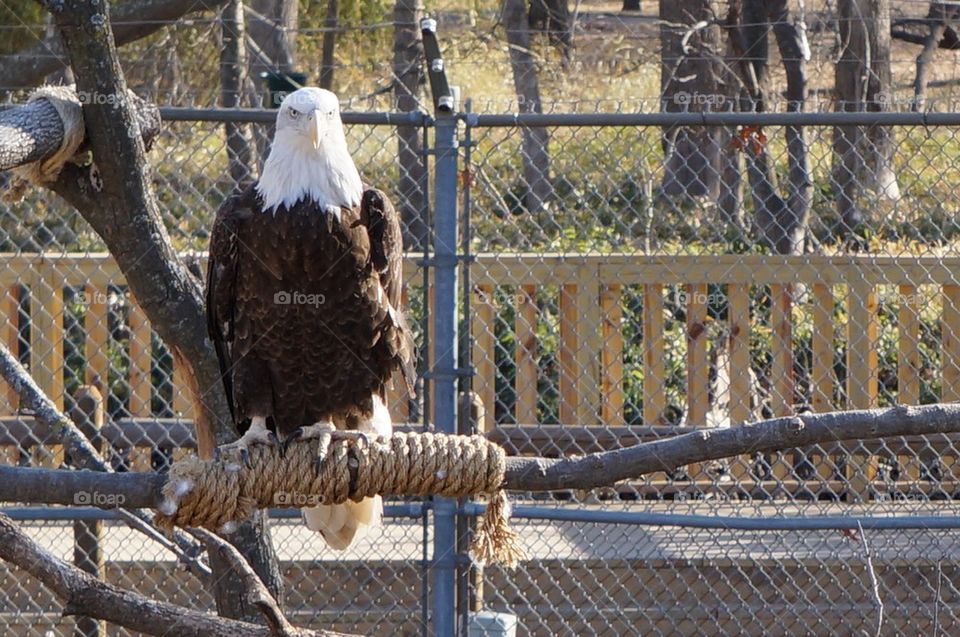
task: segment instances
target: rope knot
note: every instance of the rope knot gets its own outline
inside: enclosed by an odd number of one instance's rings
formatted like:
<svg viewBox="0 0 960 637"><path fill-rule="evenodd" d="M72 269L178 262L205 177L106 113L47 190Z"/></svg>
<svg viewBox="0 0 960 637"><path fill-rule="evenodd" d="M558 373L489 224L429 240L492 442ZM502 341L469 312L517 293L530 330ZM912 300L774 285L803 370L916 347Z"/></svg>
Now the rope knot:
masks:
<svg viewBox="0 0 960 637"><path fill-rule="evenodd" d="M323 463L317 468L317 440L295 441L282 456L276 447L258 445L250 448L250 466L246 467L229 462L190 457L174 464L162 489L163 499L156 517L157 523L168 530L174 526L197 527L219 530L249 517L255 509L276 506L306 506L341 503L373 496L418 496L439 495L454 498L486 494L490 501L473 542L471 552L479 563L500 563L513 567L523 556L518 544L518 536L509 526L510 503L502 489L506 462L504 449L482 436L462 436L431 433L396 433L391 436L371 438L369 444L337 439L330 445Z"/></svg>

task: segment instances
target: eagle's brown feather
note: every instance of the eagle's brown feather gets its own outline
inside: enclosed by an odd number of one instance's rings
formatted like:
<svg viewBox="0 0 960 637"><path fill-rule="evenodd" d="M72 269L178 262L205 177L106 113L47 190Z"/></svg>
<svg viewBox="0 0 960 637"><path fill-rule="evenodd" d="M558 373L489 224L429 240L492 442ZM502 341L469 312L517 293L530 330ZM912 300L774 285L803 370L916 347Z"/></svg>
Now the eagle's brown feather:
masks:
<svg viewBox="0 0 960 637"><path fill-rule="evenodd" d="M262 211L259 196L252 186L226 202L218 211L211 237L207 287L208 327L220 360L224 381L237 424L257 415L267 417L281 435L328 418L347 428L372 414L372 395L382 396L393 372L402 372L410 389L413 385L414 347L399 304L402 279L402 243L398 216L382 192L367 189L358 208L342 208L340 221L311 202L302 200L288 209L281 205L275 213Z"/></svg>

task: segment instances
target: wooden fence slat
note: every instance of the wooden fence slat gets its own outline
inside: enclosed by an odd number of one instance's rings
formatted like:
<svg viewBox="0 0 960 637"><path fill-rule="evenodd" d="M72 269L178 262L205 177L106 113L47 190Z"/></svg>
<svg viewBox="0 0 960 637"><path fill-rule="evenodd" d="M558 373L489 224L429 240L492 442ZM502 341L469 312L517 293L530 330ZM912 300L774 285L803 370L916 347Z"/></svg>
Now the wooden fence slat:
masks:
<svg viewBox="0 0 960 637"><path fill-rule="evenodd" d="M816 283L811 286L812 290L812 306L811 310L813 326L811 349L812 353L811 378L811 402L813 410L819 413L832 411L834 406L833 396L836 383L834 368L835 355L833 342L835 333L833 318L835 303L832 286L821 283ZM833 479L835 471L830 454L812 453L810 459L816 470L816 475L823 481Z"/></svg>
<svg viewBox="0 0 960 637"><path fill-rule="evenodd" d="M578 319L577 302L577 284L564 284L560 286L559 306L560 320L559 330L560 334L559 353L559 379L560 401L559 418L561 424L575 424L579 411L578 375L580 371L577 366L577 353L579 349L580 336L577 332Z"/></svg>
<svg viewBox="0 0 960 637"><path fill-rule="evenodd" d="M85 384L97 387L104 399L108 399L109 389L109 343L110 339L108 318L109 310L107 282L98 277L95 281L90 281L83 289L85 307L84 330L86 335L85 344L85 357L86 361Z"/></svg>
<svg viewBox="0 0 960 637"><path fill-rule="evenodd" d="M910 285L901 285L898 289L899 294L898 321L899 330L898 351L898 391L897 400L898 404L918 405L920 398L920 371L921 367L920 352L920 314L921 306L918 288Z"/></svg>
<svg viewBox="0 0 960 637"><path fill-rule="evenodd" d="M39 271L40 275L30 290L30 372L37 384L60 410L64 409L64 352L63 348L64 318L63 292L64 279L55 267L48 263L40 266ZM35 461L38 466L57 467L63 463L63 449L61 445L49 446L35 449Z"/></svg>
<svg viewBox="0 0 960 637"><path fill-rule="evenodd" d="M495 425L496 398L495 387L496 369L494 356L496 343L495 334L495 323L496 317L494 293L496 289L491 285L484 285L475 286L472 307L471 328L473 341L472 360L476 373L473 378L473 390L480 398L483 404L483 414L482 430L487 431Z"/></svg>
<svg viewBox="0 0 960 637"><path fill-rule="evenodd" d="M618 283L601 286L600 297L600 305L602 321L601 386L601 422L610 425L625 425L624 404L624 342L622 328L621 287Z"/></svg>
<svg viewBox="0 0 960 637"><path fill-rule="evenodd" d="M943 285L942 330L942 386L941 401L946 402L960 402L960 285Z"/></svg>
<svg viewBox="0 0 960 637"><path fill-rule="evenodd" d="M847 377L848 409L869 409L877 406L878 392L878 355L876 347L878 340L878 297L873 283L861 280L850 282L847 299L848 305L848 324ZM863 502L869 499L869 485L876 475L876 465L872 457L858 453L852 455L846 469L853 501Z"/></svg>
<svg viewBox="0 0 960 637"><path fill-rule="evenodd" d="M644 424L650 425L665 424L666 398L665 386L666 382L665 373L664 310L663 287L661 283L643 285L643 335L643 412Z"/></svg>
<svg viewBox="0 0 960 637"><path fill-rule="evenodd" d="M15 358L19 358L20 346L19 340L20 318L20 284L4 287L3 310L2 315L4 319L3 332L3 341ZM9 384L2 381L5 387L6 405L7 413L16 413L19 408L19 396Z"/></svg>
<svg viewBox="0 0 960 637"><path fill-rule="evenodd" d="M387 399L387 406L391 416L391 421L395 423L400 422L410 422L410 396L407 391L405 382L399 372L394 374L392 385L388 390ZM401 289L401 307L405 308L409 308L409 300L407 286L403 285Z"/></svg>
<svg viewBox="0 0 960 637"><path fill-rule="evenodd" d="M538 424L537 406L539 397L537 353L538 347L537 334L538 314L536 300L537 287L533 285L523 285L518 289L517 307L515 323L516 335L515 361L516 367L515 389L516 395L515 417L518 424Z"/></svg>
<svg viewBox="0 0 960 637"><path fill-rule="evenodd" d="M99 579L104 577L105 556L102 544L104 525L103 520L75 520L73 524L74 546L74 564L81 570ZM82 432L98 452L102 454L106 448L100 435L105 423L104 396L95 386L87 385L79 388L76 395L77 404L71 416ZM88 617L77 617L74 637L107 637L106 622ZM90 301L88 297L88 310Z"/></svg>
<svg viewBox="0 0 960 637"><path fill-rule="evenodd" d="M834 350L833 346L834 332L833 314L834 310L834 299L831 287L825 284L817 283L812 286L812 318L813 322L812 345L811 397L813 411L820 413L833 410L833 396L835 384L834 365Z"/></svg>
<svg viewBox="0 0 960 637"><path fill-rule="evenodd" d="M736 425L745 423L751 420L751 404L752 396L750 376L751 357L749 348L751 331L749 285L728 285L728 341L730 370L729 377L730 381L729 394L730 398L729 413L731 424ZM731 472L738 481L747 475L751 460L750 456L742 456L731 461Z"/></svg>
<svg viewBox="0 0 960 637"><path fill-rule="evenodd" d="M943 286L942 323L941 329L942 337L942 354L941 401L946 402L960 402L960 285L950 284ZM957 458L954 454L942 456L940 460L943 471L943 480L949 480L954 479L960 469L956 462Z"/></svg>
<svg viewBox="0 0 960 637"><path fill-rule="evenodd" d="M188 384L184 376L183 371L181 366L177 364L176 358L174 358L173 383L173 409L176 414L185 419L193 419L193 407Z"/></svg>
<svg viewBox="0 0 960 637"><path fill-rule="evenodd" d="M692 426L704 426L710 406L709 395L709 368L707 326L707 285L700 283L686 285L686 306L687 370L687 393L688 411L687 416L688 424Z"/></svg>
<svg viewBox="0 0 960 637"><path fill-rule="evenodd" d="M878 336L878 299L874 285L864 281L855 281L850 283L848 297L848 322L847 379L848 407L852 409L868 409L876 406L878 395L878 355L876 347Z"/></svg>
<svg viewBox="0 0 960 637"><path fill-rule="evenodd" d="M146 316L138 304L131 299L128 317L129 341L129 368L128 373L129 395L129 411L131 415L145 417L151 415L151 400L152 388L151 373L152 361L151 328Z"/></svg>
<svg viewBox="0 0 960 637"><path fill-rule="evenodd" d="M792 335L792 290L790 285L770 285L771 303L772 351L771 372L771 384L773 388L771 399L774 416L787 416L793 414L794 389Z"/></svg>
<svg viewBox="0 0 960 637"><path fill-rule="evenodd" d="M600 303L600 283L595 269L584 266L580 270L576 291L576 332L579 345L575 351L576 367L577 404L576 421L582 423L596 422L600 416L600 382L602 318Z"/></svg>

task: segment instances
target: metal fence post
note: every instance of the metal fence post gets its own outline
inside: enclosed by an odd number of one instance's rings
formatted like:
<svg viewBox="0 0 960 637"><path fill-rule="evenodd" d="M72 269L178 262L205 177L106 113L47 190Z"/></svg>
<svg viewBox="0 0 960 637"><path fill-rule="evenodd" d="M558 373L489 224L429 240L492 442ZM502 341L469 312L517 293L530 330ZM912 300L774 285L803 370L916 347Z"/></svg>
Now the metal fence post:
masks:
<svg viewBox="0 0 960 637"><path fill-rule="evenodd" d="M434 238L435 288L435 306L433 312L433 332L435 357L431 374L434 390L434 420L438 431L456 433L456 412L458 371L456 367L457 355L457 226L458 222L457 183L457 118L451 115L442 115L437 118L435 127L436 145ZM434 497L433 612L434 635L440 637L455 635L455 601L457 554L455 521L457 508L455 499Z"/></svg>

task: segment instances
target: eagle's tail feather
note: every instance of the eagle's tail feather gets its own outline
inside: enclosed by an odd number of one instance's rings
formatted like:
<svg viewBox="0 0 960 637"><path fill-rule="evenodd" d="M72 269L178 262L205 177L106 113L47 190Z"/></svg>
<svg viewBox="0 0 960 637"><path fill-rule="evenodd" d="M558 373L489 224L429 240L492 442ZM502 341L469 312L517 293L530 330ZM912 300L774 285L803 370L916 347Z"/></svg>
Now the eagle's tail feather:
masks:
<svg viewBox="0 0 960 637"><path fill-rule="evenodd" d="M357 539L363 536L370 527L379 526L382 515L382 500L379 495L356 502L350 501L335 505L321 505L302 509L302 515L305 523L311 530L319 532L330 547L340 551L346 549Z"/></svg>

